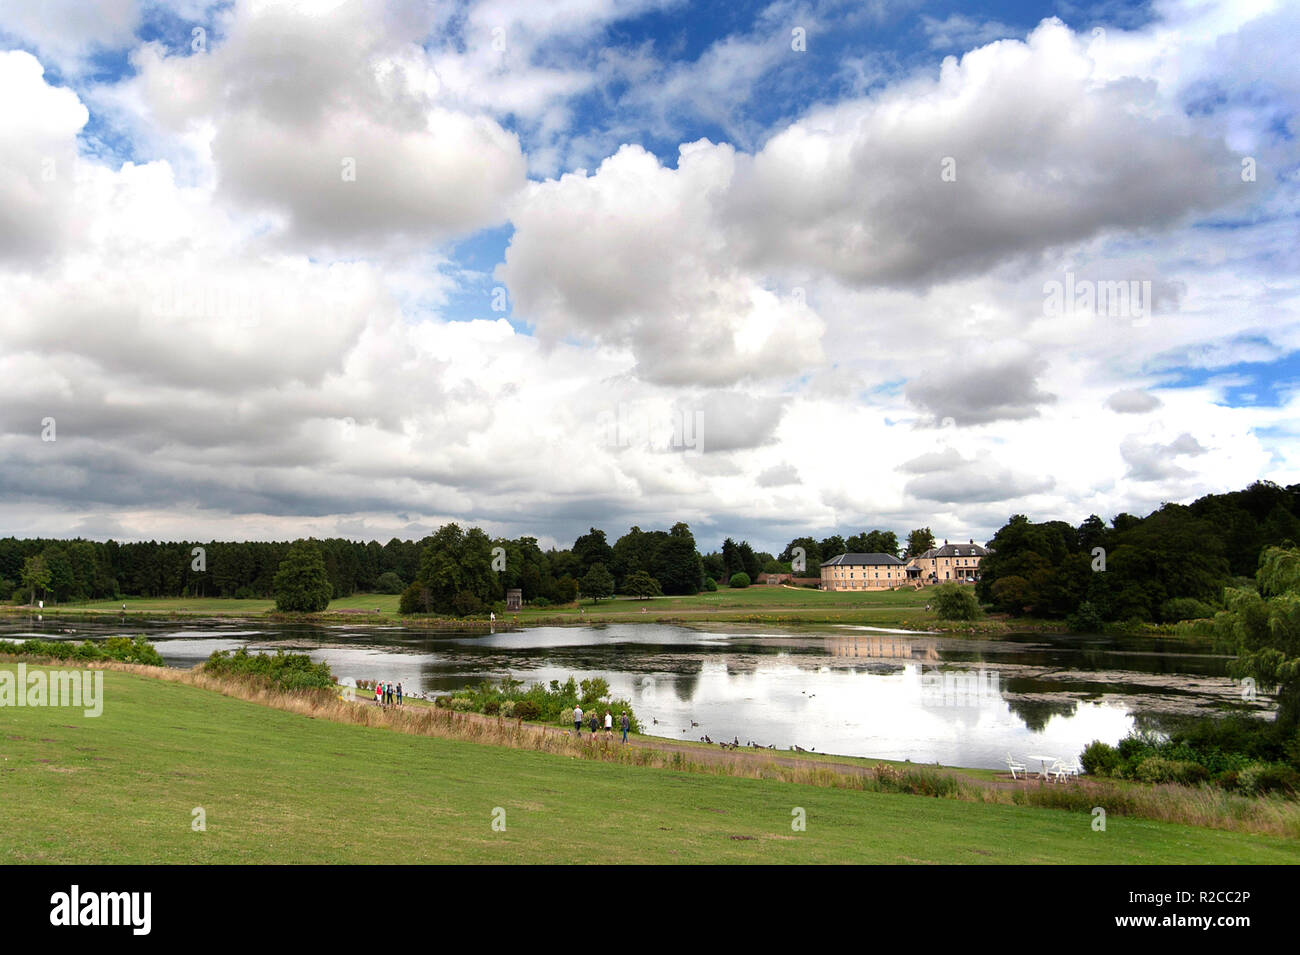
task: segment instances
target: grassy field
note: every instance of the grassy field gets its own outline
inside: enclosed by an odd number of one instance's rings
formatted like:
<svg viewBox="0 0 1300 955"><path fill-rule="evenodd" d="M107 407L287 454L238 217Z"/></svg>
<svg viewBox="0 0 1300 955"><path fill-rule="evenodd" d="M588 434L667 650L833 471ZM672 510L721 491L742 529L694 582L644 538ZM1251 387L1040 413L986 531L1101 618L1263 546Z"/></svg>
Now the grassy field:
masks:
<svg viewBox="0 0 1300 955"><path fill-rule="evenodd" d="M499 622L526 625L617 622L734 623L767 624L812 623L840 623L911 629L999 631L1010 629L1059 629L1061 623L1024 618L1010 623L1001 619L986 618L973 624L958 625L940 620L925 607L932 597L931 589L876 592L825 592L801 588L754 586L741 590L721 589L715 593L649 599L617 598L557 607L527 608L519 612L499 615ZM66 604L45 610L49 614L120 613L125 602L127 615L169 616L177 615L256 616L274 612L273 599L172 598L129 598L117 601L98 601ZM398 595L360 594L331 601L327 614L346 614L356 622L393 623L439 626L448 622L417 617L405 618L398 616ZM486 627L486 621L460 621L459 626ZM29 609L8 608L13 612L30 613Z"/></svg>
<svg viewBox="0 0 1300 955"><path fill-rule="evenodd" d="M857 791L621 765L314 719L154 678L108 670L103 715L93 720L72 709L0 707L0 832L5 833L0 859L8 863L173 862L569 862L1300 863L1298 842L1112 816L1105 832L1093 832L1087 813ZM792 831L792 809L806 810L807 831ZM206 812L206 832L192 831L193 809ZM496 809L504 810L505 832L492 829Z"/></svg>
<svg viewBox="0 0 1300 955"><path fill-rule="evenodd" d="M124 604L127 614L167 614L176 613L210 615L256 615L275 611L275 601L271 598L234 599L210 597L140 598L128 597L114 601L94 601L70 603L46 609L50 612L94 612L121 613ZM392 614L397 613L399 596L382 594L358 594L331 601L329 612L348 610L382 611Z"/></svg>

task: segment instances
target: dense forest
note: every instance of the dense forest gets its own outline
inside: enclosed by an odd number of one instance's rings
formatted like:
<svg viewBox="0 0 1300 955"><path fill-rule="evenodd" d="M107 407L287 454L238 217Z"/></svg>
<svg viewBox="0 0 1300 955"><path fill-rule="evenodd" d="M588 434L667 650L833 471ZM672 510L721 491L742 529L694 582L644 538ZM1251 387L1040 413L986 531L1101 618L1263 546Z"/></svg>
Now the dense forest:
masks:
<svg viewBox="0 0 1300 955"><path fill-rule="evenodd" d="M989 542L990 553L982 562L976 596L1000 612L1051 618L1073 617L1080 629L1092 629L1100 622L1135 620L1165 622L1208 617L1223 608L1224 587L1250 585L1265 547L1300 544L1300 484L1284 488L1260 481L1241 491L1205 496L1188 505L1166 504L1145 518L1123 513L1107 524L1094 514L1076 527L1061 521L1034 523L1022 515L1014 515Z"/></svg>

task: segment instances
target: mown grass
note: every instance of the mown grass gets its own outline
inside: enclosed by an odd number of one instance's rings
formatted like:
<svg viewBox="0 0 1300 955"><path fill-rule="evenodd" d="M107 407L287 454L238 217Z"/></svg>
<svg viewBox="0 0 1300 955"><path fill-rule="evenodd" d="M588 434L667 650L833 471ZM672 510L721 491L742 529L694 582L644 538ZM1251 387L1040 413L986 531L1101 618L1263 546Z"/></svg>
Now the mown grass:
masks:
<svg viewBox="0 0 1300 955"><path fill-rule="evenodd" d="M681 754L613 749L611 757L559 735L531 733L506 721L475 720L422 707L403 712L283 694L241 683L213 693L214 680L188 672L107 670L103 716L88 720L77 710L0 707L0 831L6 833L0 855L7 862L585 862L980 862L1065 863L1300 862L1300 842L1112 815L1104 832L1093 831L1089 811L1038 808L959 798L937 798L840 788L831 769L804 770L806 782L782 782L771 765L693 767ZM795 832L790 825L796 808L806 811L807 831ZM695 772L637 764L673 759ZM197 806L206 811L206 832L191 829ZM496 809L504 810L505 831L491 828Z"/></svg>
<svg viewBox="0 0 1300 955"><path fill-rule="evenodd" d="M583 600L566 606L534 607L498 615L498 626L512 625L533 626L614 623L745 624L768 625L813 624L854 624L904 629L986 633L1013 630L1063 630L1059 621L986 617L968 624L942 621L925 605L933 598L930 589L871 592L823 592L809 589L755 585L744 589L722 588L715 593L647 599L619 598L597 601ZM128 598L124 600L70 603L45 609L46 614L121 613L125 602L127 616L217 616L250 617L276 614L273 599L173 598ZM397 595L358 594L333 601L319 619L329 619L332 614L356 623L402 624L421 627L484 630L490 625L486 619L461 620L399 615ZM9 612L31 613L29 608L8 608Z"/></svg>

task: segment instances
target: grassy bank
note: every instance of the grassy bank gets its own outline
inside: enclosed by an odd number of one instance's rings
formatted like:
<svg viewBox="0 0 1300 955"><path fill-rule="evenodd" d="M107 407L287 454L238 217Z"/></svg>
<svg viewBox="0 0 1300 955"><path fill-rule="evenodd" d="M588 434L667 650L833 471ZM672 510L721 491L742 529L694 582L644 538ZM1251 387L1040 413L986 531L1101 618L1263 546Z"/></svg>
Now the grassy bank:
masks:
<svg viewBox="0 0 1300 955"><path fill-rule="evenodd" d="M756 586L740 589L723 588L714 593L649 599L619 598L554 607L528 607L516 613L498 614L498 625L538 626L613 623L675 623L689 626L839 624L964 633L986 633L1064 629L1060 621L986 617L967 625L941 620L925 606L932 600L932 589L858 593L817 591L804 588ZM174 598L128 598L124 600L71 603L44 609L45 616L86 614L125 615L129 618L204 616L279 618L270 599ZM395 624L443 629L487 630L489 623L483 619L464 620L399 616L396 595L362 594L333 600L326 612L308 617L322 622L345 621L351 624ZM33 612L30 608L5 607L4 612L27 615Z"/></svg>
<svg viewBox="0 0 1300 955"><path fill-rule="evenodd" d="M416 723L396 729L367 723L389 716L376 708L344 703L355 722L338 722L223 695L192 683L197 675L176 672L147 674L107 670L103 716L90 720L74 709L0 707L0 765L6 796L0 803L0 830L7 834L0 855L6 862L320 862L343 861L582 862L995 862L1068 863L1300 862L1300 842L1113 815L1104 833L1092 830L1091 813L813 785L728 774L723 768L685 772L636 764L637 759L670 758L663 754L582 757L562 734L533 734L529 745L488 745L510 725L479 719L465 733L482 733L482 741L420 734ZM807 831L790 828L795 808L806 811ZM194 808L206 813L206 832L193 831ZM492 829L495 810L504 810L505 831ZM432 708L423 708L406 719L436 719Z"/></svg>

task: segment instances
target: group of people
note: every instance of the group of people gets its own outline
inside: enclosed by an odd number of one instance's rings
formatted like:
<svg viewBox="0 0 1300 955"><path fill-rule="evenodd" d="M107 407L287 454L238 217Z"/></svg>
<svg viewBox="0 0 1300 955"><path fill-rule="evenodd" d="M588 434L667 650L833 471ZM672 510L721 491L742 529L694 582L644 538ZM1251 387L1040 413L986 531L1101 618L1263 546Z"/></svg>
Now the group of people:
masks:
<svg viewBox="0 0 1300 955"><path fill-rule="evenodd" d="M584 720L584 713L580 706L575 705L573 716L575 733L580 739ZM588 714L590 731L593 738L599 733L601 722L598 713L594 710ZM631 721L625 710L620 716L620 726L622 734L622 742L626 743ZM604 715L603 722L605 732L607 737L612 737L613 731L613 717L611 712L607 709Z"/></svg>
<svg viewBox="0 0 1300 955"><path fill-rule="evenodd" d="M384 706L394 704L401 705L403 701L403 690L402 683L380 682L375 684L375 700L377 704Z"/></svg>

